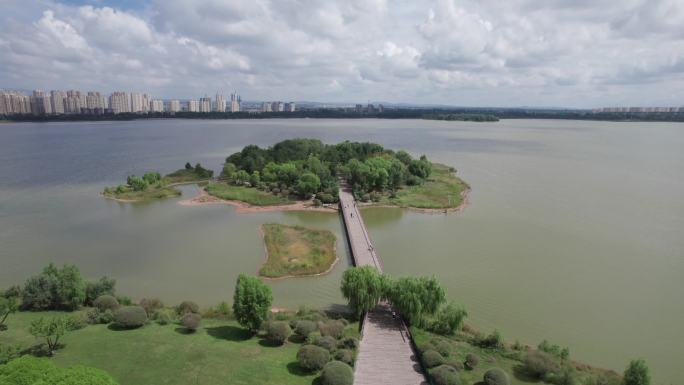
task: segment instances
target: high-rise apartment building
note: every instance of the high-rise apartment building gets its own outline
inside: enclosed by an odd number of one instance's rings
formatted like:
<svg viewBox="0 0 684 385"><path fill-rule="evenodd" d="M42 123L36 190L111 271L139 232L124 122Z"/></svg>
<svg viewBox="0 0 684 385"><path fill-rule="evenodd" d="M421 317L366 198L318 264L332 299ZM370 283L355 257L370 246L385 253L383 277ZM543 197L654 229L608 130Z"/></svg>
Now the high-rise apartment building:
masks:
<svg viewBox="0 0 684 385"><path fill-rule="evenodd" d="M31 113L31 104L30 97L22 93L11 91L4 91L0 93L0 114L12 115L13 114L27 114Z"/></svg>
<svg viewBox="0 0 684 385"><path fill-rule="evenodd" d="M295 103L293 102L288 102L290 103L286 103L284 109L288 112L295 112Z"/></svg>
<svg viewBox="0 0 684 385"><path fill-rule="evenodd" d="M80 91L72 90L67 91L67 96L64 103L65 107L65 113L70 114L80 114L82 108L86 108L86 102L85 98Z"/></svg>
<svg viewBox="0 0 684 385"><path fill-rule="evenodd" d="M211 112L212 108L211 99L212 98L204 96L206 97L200 98L199 105L199 112L201 112L206 113Z"/></svg>
<svg viewBox="0 0 684 385"><path fill-rule="evenodd" d="M63 91L55 90L50 91L50 101L52 108L53 114L64 114L65 110L64 101L67 95Z"/></svg>
<svg viewBox="0 0 684 385"><path fill-rule="evenodd" d="M215 111L220 112L225 112L226 110L226 101L223 95L217 93L216 96L215 107Z"/></svg>
<svg viewBox="0 0 684 385"><path fill-rule="evenodd" d="M125 113L131 112L130 111L129 97L127 93L123 92L115 92L111 94L110 99L109 106L114 114Z"/></svg>
<svg viewBox="0 0 684 385"><path fill-rule="evenodd" d="M163 112L164 110L164 105L163 101L158 99L153 99L155 100L151 100L150 105L150 109L149 107L150 112Z"/></svg>
<svg viewBox="0 0 684 385"><path fill-rule="evenodd" d="M241 98L237 91L234 91L231 95L230 111L233 112L239 112L241 109Z"/></svg>
<svg viewBox="0 0 684 385"><path fill-rule="evenodd" d="M86 98L86 108L90 110L98 110L103 111L105 107L103 103L102 97L99 92L91 91L87 93Z"/></svg>
<svg viewBox="0 0 684 385"><path fill-rule="evenodd" d="M143 111L143 95L139 93L131 93L130 96L130 112L135 113L142 113Z"/></svg>
<svg viewBox="0 0 684 385"><path fill-rule="evenodd" d="M284 106L283 102L277 101L273 101L272 104L271 110L274 112L280 112L284 111Z"/></svg>
<svg viewBox="0 0 684 385"><path fill-rule="evenodd" d="M179 100L170 100L168 103L168 107L167 111L172 112L177 112L181 111L181 105Z"/></svg>
<svg viewBox="0 0 684 385"><path fill-rule="evenodd" d="M45 92L38 90L34 90L30 99L31 111L34 115L52 114L52 108L49 97L46 96Z"/></svg>
<svg viewBox="0 0 684 385"><path fill-rule="evenodd" d="M187 104L187 111L192 112L199 112L199 101L195 100L189 100Z"/></svg>
<svg viewBox="0 0 684 385"><path fill-rule="evenodd" d="M261 111L264 112L271 112L272 110L272 103L270 102L263 102L262 104Z"/></svg>
<svg viewBox="0 0 684 385"><path fill-rule="evenodd" d="M143 113L147 113L150 111L152 98L148 94L144 93L142 97L142 111Z"/></svg>

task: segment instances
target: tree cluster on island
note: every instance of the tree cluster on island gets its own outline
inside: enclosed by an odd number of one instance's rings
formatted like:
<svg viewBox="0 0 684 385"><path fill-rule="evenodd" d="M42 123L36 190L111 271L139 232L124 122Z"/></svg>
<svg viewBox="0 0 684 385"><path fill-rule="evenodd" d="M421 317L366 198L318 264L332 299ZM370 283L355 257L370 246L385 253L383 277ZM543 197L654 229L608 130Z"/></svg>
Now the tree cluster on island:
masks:
<svg viewBox="0 0 684 385"><path fill-rule="evenodd" d="M333 145L325 144L316 139L289 139L264 149L255 145L246 146L242 150L227 157L220 178L236 185L243 185L279 194L285 191L306 199L314 195L324 203L332 203L337 202L338 176L345 177L358 199L368 195L379 198L381 194L395 192L403 186L421 184L430 176L432 165L425 156L415 159L405 151L393 151L374 143L344 142Z"/></svg>
<svg viewBox="0 0 684 385"><path fill-rule="evenodd" d="M188 161L184 168L162 177L160 173L155 171L146 172L140 177L135 175L131 175L127 177L125 185L121 184L115 187L105 187L103 194L106 196L118 198L124 197L133 199L154 198L161 198L169 196L180 195L180 191L171 187L170 185L207 180L213 177L213 170L205 169L199 162L193 167Z"/></svg>

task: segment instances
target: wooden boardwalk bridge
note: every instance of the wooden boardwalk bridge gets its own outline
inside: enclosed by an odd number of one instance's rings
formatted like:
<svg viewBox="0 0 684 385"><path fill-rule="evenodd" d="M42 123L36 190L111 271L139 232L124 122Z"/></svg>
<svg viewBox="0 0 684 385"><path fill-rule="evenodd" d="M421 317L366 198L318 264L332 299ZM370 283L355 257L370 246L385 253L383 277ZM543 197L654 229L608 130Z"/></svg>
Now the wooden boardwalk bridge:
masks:
<svg viewBox="0 0 684 385"><path fill-rule="evenodd" d="M382 302L373 310L367 313L363 321L362 330L362 336L354 372L354 385L419 385L428 383L417 360L417 355L413 348L410 336L404 323L399 317L394 315L392 310L388 304ZM369 235L352 194L348 189L342 188L339 193L341 211L354 263L357 266L373 266L382 272L382 264L372 243Z"/></svg>

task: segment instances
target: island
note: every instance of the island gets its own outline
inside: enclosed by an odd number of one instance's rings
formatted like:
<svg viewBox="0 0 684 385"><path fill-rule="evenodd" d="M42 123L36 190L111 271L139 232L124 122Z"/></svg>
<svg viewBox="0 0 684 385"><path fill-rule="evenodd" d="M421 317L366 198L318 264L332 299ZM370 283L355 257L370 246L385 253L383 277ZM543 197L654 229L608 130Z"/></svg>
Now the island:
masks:
<svg viewBox="0 0 684 385"><path fill-rule="evenodd" d="M266 249L266 260L259 272L259 276L267 278L278 278L308 276L324 274L330 271L338 259L335 250L336 238L334 234L327 230L312 229L299 226L291 226L275 223L270 223L260 226Z"/></svg>
<svg viewBox="0 0 684 385"><path fill-rule="evenodd" d="M363 206L390 206L429 210L456 210L463 207L469 187L467 183L456 176L456 170L449 166L430 162L425 155L415 158L403 150L393 151L375 143L347 141L332 145L322 143L319 139L287 139L267 148L250 145L227 157L218 180L210 182L204 189L205 193L217 199L243 203L254 206L268 206L286 209L296 208L285 206L299 204L297 208L332 207L338 202L338 192L341 187L350 189ZM200 195L195 203L215 203L215 200Z"/></svg>
<svg viewBox="0 0 684 385"><path fill-rule="evenodd" d="M182 184L207 183L213 176L213 171L206 169L198 163L193 167L188 161L184 169L180 169L163 177L157 172L145 172L142 177L132 175L127 178L126 184L121 184L115 187L105 187L102 193L105 197L123 202L138 202L154 200L180 196L182 192L174 187Z"/></svg>

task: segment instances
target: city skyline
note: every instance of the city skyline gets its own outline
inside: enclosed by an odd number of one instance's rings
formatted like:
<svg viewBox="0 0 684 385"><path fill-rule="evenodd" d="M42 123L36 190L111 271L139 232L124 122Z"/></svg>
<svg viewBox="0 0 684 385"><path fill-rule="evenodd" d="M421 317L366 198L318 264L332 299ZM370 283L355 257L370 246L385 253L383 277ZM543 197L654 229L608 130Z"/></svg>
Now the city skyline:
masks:
<svg viewBox="0 0 684 385"><path fill-rule="evenodd" d="M180 99L187 95L213 94L217 88L250 90L250 99L316 100L334 103L370 100L400 103L511 107L522 106L589 108L638 105L681 105L684 95L684 41L680 26L684 23L684 4L675 0L643 0L586 2L523 0L489 2L436 0L417 2L369 1L292 3L235 1L221 2L175 0L128 2L77 0L9 0L3 3L0 27L0 88L59 89L65 83L79 89L96 89L108 93L121 89L141 88L169 99Z"/></svg>

